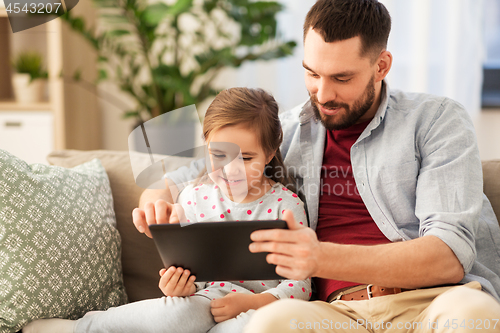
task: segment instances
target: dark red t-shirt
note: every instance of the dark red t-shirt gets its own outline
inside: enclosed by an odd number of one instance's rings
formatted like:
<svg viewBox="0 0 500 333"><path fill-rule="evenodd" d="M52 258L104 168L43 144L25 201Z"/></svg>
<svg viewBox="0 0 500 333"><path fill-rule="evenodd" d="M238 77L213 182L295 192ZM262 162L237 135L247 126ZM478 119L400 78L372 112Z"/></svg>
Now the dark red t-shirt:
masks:
<svg viewBox="0 0 500 333"><path fill-rule="evenodd" d="M327 130L321 179L321 186L318 217L317 236L320 241L331 242L343 244L355 244L370 245L386 243L390 242L375 224L360 196L353 175L350 156L350 151L352 146L369 123L369 121L357 124L343 130ZM326 301L327 297L333 292L345 287L358 285L358 283L317 278L315 280L319 298Z"/></svg>

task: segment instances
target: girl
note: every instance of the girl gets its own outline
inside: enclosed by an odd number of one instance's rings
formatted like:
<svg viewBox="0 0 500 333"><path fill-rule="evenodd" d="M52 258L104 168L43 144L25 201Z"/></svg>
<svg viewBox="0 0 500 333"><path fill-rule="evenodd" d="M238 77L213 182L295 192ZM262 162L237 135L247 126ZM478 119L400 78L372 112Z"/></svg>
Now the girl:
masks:
<svg viewBox="0 0 500 333"><path fill-rule="evenodd" d="M285 210L290 210L298 222L307 223L303 203L296 195L282 184L289 184L279 148L282 140L282 132L278 114L278 106L273 97L260 89L232 88L219 93L206 112L203 127L204 137L207 144L207 174L196 181L197 186L190 186L183 190L179 198L183 210L177 212L181 222L194 222L234 220L258 220L281 219ZM294 298L309 300L311 293L310 279L299 281L290 280L242 281L195 283L195 276L190 276L190 272L181 268L171 267L160 271L160 288L166 296L160 299L140 301L100 312L92 312L75 322L59 319L41 320L33 322L24 329L25 333L54 331L56 324L59 332L203 332L240 332L254 311L260 307L282 298Z"/></svg>

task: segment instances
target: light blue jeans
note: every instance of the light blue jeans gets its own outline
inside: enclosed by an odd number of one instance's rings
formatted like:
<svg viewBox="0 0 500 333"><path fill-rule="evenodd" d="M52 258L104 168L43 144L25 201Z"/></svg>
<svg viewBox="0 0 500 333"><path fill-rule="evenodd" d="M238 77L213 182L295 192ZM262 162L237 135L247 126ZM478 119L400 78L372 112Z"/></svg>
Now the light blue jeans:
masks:
<svg viewBox="0 0 500 333"><path fill-rule="evenodd" d="M255 310L250 310L239 315L235 318L219 323L215 322L210 311L210 299L200 295L186 297L165 297L135 302L103 311L90 313L77 321L74 332L79 333L142 333L158 333L162 332L175 333L197 332L224 333L236 333L241 332Z"/></svg>

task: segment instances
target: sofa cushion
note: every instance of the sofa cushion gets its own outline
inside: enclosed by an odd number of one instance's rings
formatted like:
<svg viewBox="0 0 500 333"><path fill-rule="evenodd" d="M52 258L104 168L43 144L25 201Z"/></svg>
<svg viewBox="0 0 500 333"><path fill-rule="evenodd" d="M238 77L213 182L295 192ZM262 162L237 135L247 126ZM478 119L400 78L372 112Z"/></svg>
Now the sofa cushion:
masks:
<svg viewBox="0 0 500 333"><path fill-rule="evenodd" d="M488 160L482 162L483 170L483 179L484 181L483 186L484 192L490 201L493 207L495 213L500 224L500 160Z"/></svg>
<svg viewBox="0 0 500 333"><path fill-rule="evenodd" d="M104 150L92 151L63 150L51 153L47 158L49 163L65 167L71 167L96 158L100 159L109 177L114 200L114 206L118 229L122 239L122 255L123 277L129 301L133 301L164 296L158 287L159 277L158 272L163 266L152 239L138 232L132 222L132 210L138 206L140 196L144 190L135 184L134 177L131 166L131 159L136 171L145 168L151 163L148 154L134 153L130 156L128 151L108 151ZM179 167L190 163L192 159L180 157L169 157L165 167L167 172L175 170ZM159 160L157 155L154 160Z"/></svg>
<svg viewBox="0 0 500 333"><path fill-rule="evenodd" d="M104 169L97 159L71 169L37 164L29 165L7 152L0 150L0 332L15 332L33 319L55 317L77 319L90 310L102 310L125 303L126 296L121 273L120 250L120 237L117 230L109 181Z"/></svg>

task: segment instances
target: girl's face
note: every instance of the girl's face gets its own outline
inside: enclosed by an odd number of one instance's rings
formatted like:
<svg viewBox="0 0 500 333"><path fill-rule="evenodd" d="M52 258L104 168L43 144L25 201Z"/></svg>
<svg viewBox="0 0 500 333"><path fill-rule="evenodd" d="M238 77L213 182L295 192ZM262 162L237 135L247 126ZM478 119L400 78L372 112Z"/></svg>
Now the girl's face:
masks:
<svg viewBox="0 0 500 333"><path fill-rule="evenodd" d="M211 134L207 143L209 156L209 162L211 165L209 176L216 185L221 188L224 194L232 200L236 202L250 202L262 197L271 186L270 181L264 175L265 166L272 158L272 156L266 156L254 131L243 125L224 127L212 133Z"/></svg>

